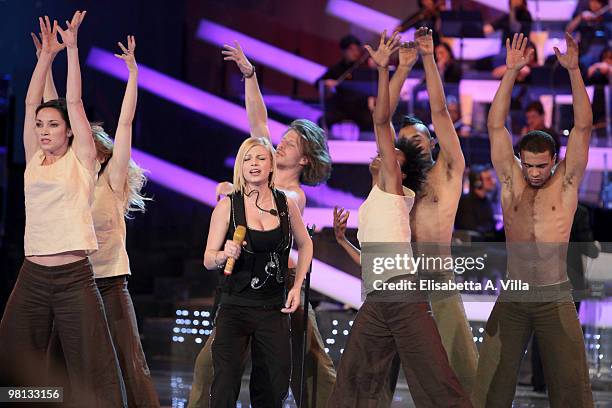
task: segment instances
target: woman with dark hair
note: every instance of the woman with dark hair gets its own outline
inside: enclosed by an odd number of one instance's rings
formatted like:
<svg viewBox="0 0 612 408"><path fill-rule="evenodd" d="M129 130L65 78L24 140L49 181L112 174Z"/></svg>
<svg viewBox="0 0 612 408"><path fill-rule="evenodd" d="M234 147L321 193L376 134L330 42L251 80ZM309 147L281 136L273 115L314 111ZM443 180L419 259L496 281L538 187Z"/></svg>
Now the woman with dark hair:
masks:
<svg viewBox="0 0 612 408"><path fill-rule="evenodd" d="M283 193L275 188L276 159L272 145L266 138L248 138L240 147L234 167L233 193L219 201L213 212L204 257L204 266L211 270L225 268L229 258L235 260L234 270L226 273L221 292L212 347L213 370L214 376L210 392L210 407L234 407L239 394L246 353L250 342L253 361L259 362L266 378L259 383L270 407L281 407L288 391L291 372L290 329L288 315L300 306L301 287L312 258L312 242L303 223L298 206ZM293 285L285 297L285 279L292 241L295 237L298 250L297 267ZM233 237L239 225L247 229L244 242L234 242Z"/></svg>
<svg viewBox="0 0 612 408"><path fill-rule="evenodd" d="M86 13L77 11L65 30L60 29L55 20L52 28L48 17L39 19L42 39L41 52L27 92L24 128L24 145L27 164L24 177L26 220L24 241L26 257L0 324L0 363L3 373L2 385L44 386L50 384L39 364L44 361L53 322L56 328L65 353L66 364L74 400L77 406L102 408L125 406L125 390L105 317L103 304L95 284L93 270L87 256L98 249L92 214L95 179L96 150L81 98L81 82L76 33ZM55 56L66 46L68 57L68 70L66 102L55 100L40 105L46 76ZM58 30L64 43L57 42Z"/></svg>
<svg viewBox="0 0 612 408"><path fill-rule="evenodd" d="M456 61L451 48L447 43L442 42L435 46L435 57L440 75L445 83L459 83L462 77L462 70L460 64Z"/></svg>
<svg viewBox="0 0 612 408"><path fill-rule="evenodd" d="M128 255L126 249L126 231L125 218L133 212L145 212L145 197L141 194L141 190L146 181L143 169L131 159L132 124L135 113L137 98L138 69L135 58L136 41L132 35L127 37L127 49L122 43L118 43L123 53L115 56L125 61L129 74L114 142L99 124L92 125L92 133L96 149L99 166L95 187L92 215L99 249L88 257L93 267L96 285L101 294L112 339L119 361L127 393L129 407L158 407L159 403L140 340L134 307L128 288L128 278L131 274ZM55 330L49 348L51 358L59 370L57 375L62 375L64 353ZM45 97L58 97L50 69L44 91ZM35 45L38 49L40 44L33 34Z"/></svg>

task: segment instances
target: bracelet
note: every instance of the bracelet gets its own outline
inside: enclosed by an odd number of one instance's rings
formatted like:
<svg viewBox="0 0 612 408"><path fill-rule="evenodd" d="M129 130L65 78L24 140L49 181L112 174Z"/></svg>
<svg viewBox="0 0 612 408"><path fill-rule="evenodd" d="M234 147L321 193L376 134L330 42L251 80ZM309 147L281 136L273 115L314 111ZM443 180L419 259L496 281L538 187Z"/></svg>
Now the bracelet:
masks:
<svg viewBox="0 0 612 408"><path fill-rule="evenodd" d="M252 65L252 70L250 74L248 75L244 75L243 73L242 81L244 81L244 79L248 79L254 76L255 74L255 67L256 66Z"/></svg>
<svg viewBox="0 0 612 408"><path fill-rule="evenodd" d="M219 264L217 261L216 256L219 254L217 253L214 258L214 262L218 269L223 269L225 265L225 263Z"/></svg>

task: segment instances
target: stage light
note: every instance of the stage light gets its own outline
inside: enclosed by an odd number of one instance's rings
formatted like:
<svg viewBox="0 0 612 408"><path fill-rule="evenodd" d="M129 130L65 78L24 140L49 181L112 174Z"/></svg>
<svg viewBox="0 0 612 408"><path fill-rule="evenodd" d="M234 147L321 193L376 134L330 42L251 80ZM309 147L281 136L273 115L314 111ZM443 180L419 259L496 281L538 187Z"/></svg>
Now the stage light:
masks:
<svg viewBox="0 0 612 408"><path fill-rule="evenodd" d="M346 0L329 0L326 9L326 13L342 19L351 24L356 25L378 34L385 30L389 33L402 22L400 20L388 15L355 2Z"/></svg>
<svg viewBox="0 0 612 408"><path fill-rule="evenodd" d="M195 339L195 343L199 344L202 343L202 339L198 337Z"/></svg>
<svg viewBox="0 0 612 408"><path fill-rule="evenodd" d="M565 0L545 1L531 0L527 2L528 9L535 22L536 21L567 21L571 20L577 4L577 0ZM497 0L474 0L477 2L502 12L508 14L509 10L509 3Z"/></svg>
<svg viewBox="0 0 612 408"><path fill-rule="evenodd" d="M313 84L326 72L327 68L322 65L254 38L242 33L208 20L202 19L197 32L197 37L209 43L217 46L221 49L225 43L234 47L233 41L236 40L240 43L247 57L291 77Z"/></svg>

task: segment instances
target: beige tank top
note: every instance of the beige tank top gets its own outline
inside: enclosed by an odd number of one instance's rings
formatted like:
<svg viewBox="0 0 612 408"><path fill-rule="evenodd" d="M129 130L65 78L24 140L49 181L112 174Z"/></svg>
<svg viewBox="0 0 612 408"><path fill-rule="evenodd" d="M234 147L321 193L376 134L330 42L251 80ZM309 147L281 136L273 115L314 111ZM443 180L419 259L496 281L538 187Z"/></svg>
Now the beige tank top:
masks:
<svg viewBox="0 0 612 408"><path fill-rule="evenodd" d="M415 192L403 186L404 196L384 192L375 184L364 203L359 207L358 228L357 236L363 251L383 251L385 257L395 251L399 251L412 257L412 250L410 245L390 245L390 243L411 243L410 212L415 200ZM406 271L398 270L388 270L378 274L373 273L372 267L363 267L373 252L368 252L364 259L362 251L362 298L377 289L376 281L385 282L398 276L406 275ZM376 243L388 243L378 247ZM367 243L372 243L372 245L363 245Z"/></svg>
<svg viewBox="0 0 612 408"><path fill-rule="evenodd" d="M382 191L377 185L374 185L366 200L359 208L358 231L357 237L360 243L367 242L389 242L404 243L411 242L411 234L409 213L414 203L415 197L415 192L403 186L404 195L400 196Z"/></svg>
<svg viewBox="0 0 612 408"><path fill-rule="evenodd" d="M112 190L108 176L108 168L99 177L95 186L95 198L93 206L93 218L99 249L89 257L93 267L95 278L105 278L130 274L129 258L126 249L126 228L124 212L127 195L125 191L117 192Z"/></svg>
<svg viewBox="0 0 612 408"><path fill-rule="evenodd" d="M91 207L94 195L94 170L89 170L80 163L73 150L70 146L66 153L53 164L43 166L44 154L40 149L28 163L24 175L24 185L26 220L24 240L25 256L38 256L59 254L64 252L85 250L88 254L98 249L94 228Z"/></svg>

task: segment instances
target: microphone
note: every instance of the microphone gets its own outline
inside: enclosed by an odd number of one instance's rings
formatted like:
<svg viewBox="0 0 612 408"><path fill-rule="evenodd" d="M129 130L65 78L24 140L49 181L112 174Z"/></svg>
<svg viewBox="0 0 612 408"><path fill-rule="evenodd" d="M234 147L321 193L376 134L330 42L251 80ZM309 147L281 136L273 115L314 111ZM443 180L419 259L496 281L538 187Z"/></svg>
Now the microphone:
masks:
<svg viewBox="0 0 612 408"><path fill-rule="evenodd" d="M246 234L246 229L243 225L238 225L233 235L233 242L241 246ZM232 274L236 258L230 257L227 260L224 270L224 275L228 276Z"/></svg>

